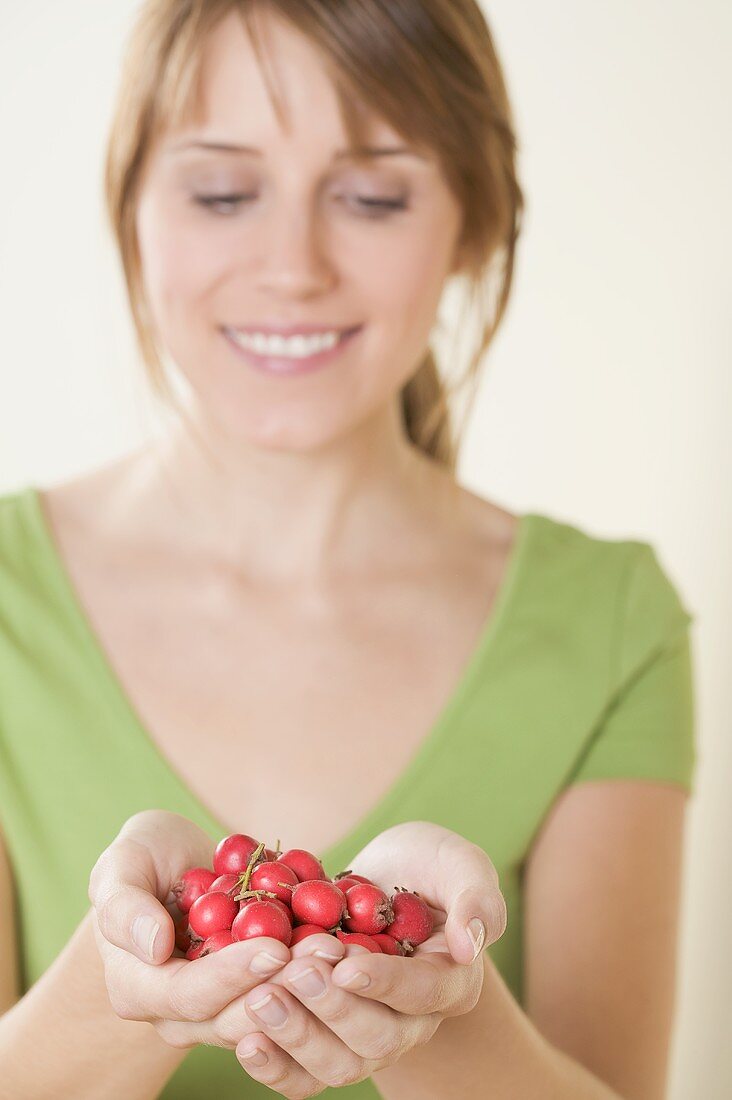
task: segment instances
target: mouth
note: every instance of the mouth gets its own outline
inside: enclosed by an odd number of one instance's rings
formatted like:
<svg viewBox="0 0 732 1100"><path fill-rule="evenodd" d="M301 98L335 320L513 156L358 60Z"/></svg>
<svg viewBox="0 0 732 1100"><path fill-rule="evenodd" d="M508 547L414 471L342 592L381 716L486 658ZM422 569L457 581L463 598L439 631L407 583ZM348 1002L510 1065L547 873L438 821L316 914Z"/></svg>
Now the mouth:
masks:
<svg viewBox="0 0 732 1100"><path fill-rule="evenodd" d="M252 336L236 328L224 327L220 330L229 344L248 365L260 371L272 375L285 376L300 375L326 366L338 359L351 344L364 327L362 323L343 330L331 329L319 335L299 335L289 338L282 337L266 340L260 336Z"/></svg>

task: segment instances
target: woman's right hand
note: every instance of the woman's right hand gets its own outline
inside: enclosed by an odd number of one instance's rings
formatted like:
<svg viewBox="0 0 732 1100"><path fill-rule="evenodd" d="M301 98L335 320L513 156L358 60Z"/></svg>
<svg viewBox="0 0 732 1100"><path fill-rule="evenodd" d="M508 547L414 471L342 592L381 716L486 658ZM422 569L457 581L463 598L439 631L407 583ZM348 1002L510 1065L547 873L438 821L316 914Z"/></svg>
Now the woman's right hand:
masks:
<svg viewBox="0 0 732 1100"><path fill-rule="evenodd" d="M276 975L292 956L282 942L266 936L240 942L191 962L174 956L175 931L172 913L179 914L171 889L184 871L194 866L212 867L214 845L206 833L181 815L159 810L142 811L128 819L111 845L102 853L91 872L89 890L95 939L104 964L106 985L113 1010L123 1019L151 1022L166 1043L182 1049L203 1043L234 1048L251 1026L242 998L248 991ZM234 1002L241 999L241 1018Z"/></svg>

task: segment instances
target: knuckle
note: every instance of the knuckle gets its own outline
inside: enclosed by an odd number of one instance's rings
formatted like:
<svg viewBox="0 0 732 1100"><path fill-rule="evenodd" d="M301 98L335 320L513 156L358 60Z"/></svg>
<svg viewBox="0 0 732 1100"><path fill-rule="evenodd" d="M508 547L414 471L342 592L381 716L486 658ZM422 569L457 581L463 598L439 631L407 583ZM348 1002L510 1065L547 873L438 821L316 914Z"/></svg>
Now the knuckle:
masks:
<svg viewBox="0 0 732 1100"><path fill-rule="evenodd" d="M359 1060L350 1062L350 1063L330 1068L323 1080L328 1087L339 1088L355 1084L363 1080L367 1075L363 1062Z"/></svg>
<svg viewBox="0 0 732 1100"><path fill-rule="evenodd" d="M239 1005L236 1010L231 1004L217 1016L215 1020L216 1033L219 1040L217 1044L234 1050L241 1039L252 1030L252 1025L246 1014L245 1010Z"/></svg>
<svg viewBox="0 0 732 1100"><path fill-rule="evenodd" d="M342 1001L329 1005L325 1006L320 1010L319 1015L325 1024L337 1024L347 1019L351 1016L353 1010L348 1001Z"/></svg>
<svg viewBox="0 0 732 1100"><path fill-rule="evenodd" d="M363 1053L363 1057L379 1062L388 1061L397 1057L403 1049L404 1041L404 1035L401 1028L392 1026L374 1034Z"/></svg>
<svg viewBox="0 0 732 1100"><path fill-rule="evenodd" d="M202 1023L208 1018L208 1014L188 989L182 986L180 981L176 981L175 976L168 986L168 1003L173 1017L182 1020ZM185 973L185 969L176 973Z"/></svg>
<svg viewBox="0 0 732 1100"><path fill-rule="evenodd" d="M440 977L431 982L422 999L422 1014L431 1014L442 1010L447 999L447 995L446 985L444 979Z"/></svg>

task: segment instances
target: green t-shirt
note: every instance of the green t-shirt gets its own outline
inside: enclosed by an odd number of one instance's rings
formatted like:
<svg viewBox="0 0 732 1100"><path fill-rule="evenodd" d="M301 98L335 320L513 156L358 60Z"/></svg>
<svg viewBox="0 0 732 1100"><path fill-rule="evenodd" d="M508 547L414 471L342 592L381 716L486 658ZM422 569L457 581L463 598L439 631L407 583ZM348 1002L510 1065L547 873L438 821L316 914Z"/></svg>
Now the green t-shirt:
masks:
<svg viewBox="0 0 732 1100"><path fill-rule="evenodd" d="M517 541L491 614L453 693L399 778L350 833L320 855L330 875L348 867L352 856L377 833L404 820L432 820L482 846L497 868L508 911L508 930L488 952L515 997L522 1004L522 870L531 845L554 802L569 785L589 780L632 778L662 781L691 791L696 762L693 684L689 626L692 619L648 542L598 538L543 514L521 514ZM229 831L183 782L143 728L81 606L51 534L33 485L0 496L0 818L16 882L22 988L25 993L58 955L89 908L87 889L91 867L128 817L148 807L184 814L217 841ZM273 1092L250 1079L229 1049L201 1046L192 1049L159 1096L169 1100L268 1098ZM337 1092L363 1100L379 1096L370 1080ZM38 898L53 897L53 919Z"/></svg>

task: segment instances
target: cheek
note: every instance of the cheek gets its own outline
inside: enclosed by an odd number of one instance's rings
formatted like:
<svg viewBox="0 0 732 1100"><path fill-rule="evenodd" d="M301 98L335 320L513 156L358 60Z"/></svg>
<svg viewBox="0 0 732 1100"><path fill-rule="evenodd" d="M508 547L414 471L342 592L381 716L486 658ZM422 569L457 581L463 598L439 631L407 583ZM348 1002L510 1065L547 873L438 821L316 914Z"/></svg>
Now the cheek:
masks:
<svg viewBox="0 0 732 1100"><path fill-rule="evenodd" d="M151 202L140 206L137 225L143 271L153 314L164 325L166 317L176 317L179 322L191 321L195 315L190 310L191 303L201 300L220 276L222 269L221 249L195 223L195 218L170 212L164 205Z"/></svg>

